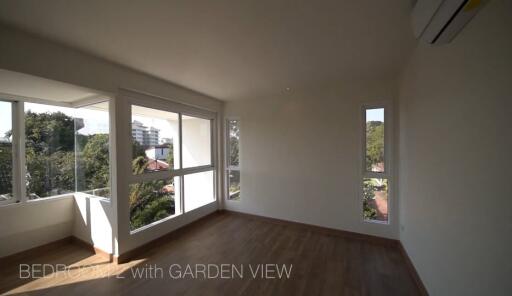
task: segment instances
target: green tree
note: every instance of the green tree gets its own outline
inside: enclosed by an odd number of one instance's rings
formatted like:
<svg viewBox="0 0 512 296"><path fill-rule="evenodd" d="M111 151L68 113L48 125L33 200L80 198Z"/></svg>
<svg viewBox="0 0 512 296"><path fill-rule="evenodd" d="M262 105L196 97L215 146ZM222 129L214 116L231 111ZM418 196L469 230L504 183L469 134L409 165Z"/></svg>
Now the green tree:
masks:
<svg viewBox="0 0 512 296"><path fill-rule="evenodd" d="M175 213L174 193L165 189L167 184L165 180L153 180L155 181L141 182L130 185L130 194L129 198L130 212L130 228L133 230L159 220ZM139 156L132 161L132 169L134 174L142 174L147 167L148 163L146 158L142 156Z"/></svg>
<svg viewBox="0 0 512 296"><path fill-rule="evenodd" d="M89 190L107 187L109 183L109 134L96 134L89 137L83 149L81 158L84 171L85 188Z"/></svg>
<svg viewBox="0 0 512 296"><path fill-rule="evenodd" d="M174 145L173 144L169 144L168 146L169 148L169 152L167 156L166 160L169 165L169 168L172 169L174 168L174 148L173 150Z"/></svg>
<svg viewBox="0 0 512 296"><path fill-rule="evenodd" d="M372 165L376 165L384 162L384 123L380 121L371 121L367 122L366 129L366 169L370 172L372 169Z"/></svg>
<svg viewBox="0 0 512 296"><path fill-rule="evenodd" d="M29 111L25 115L26 157L27 172L28 192L36 195L42 197L74 191L75 187L74 160L74 119L61 112L47 113L36 113Z"/></svg>
<svg viewBox="0 0 512 296"><path fill-rule="evenodd" d="M143 146L138 142L134 139L132 141L132 159L134 159L138 157L138 156L142 156L145 157L145 150Z"/></svg>
<svg viewBox="0 0 512 296"><path fill-rule="evenodd" d="M7 194L12 194L12 144L8 143L0 142L0 195Z"/></svg>
<svg viewBox="0 0 512 296"><path fill-rule="evenodd" d="M230 159L230 164L233 165L238 166L239 164L239 141L240 135L239 124L229 124L229 137Z"/></svg>

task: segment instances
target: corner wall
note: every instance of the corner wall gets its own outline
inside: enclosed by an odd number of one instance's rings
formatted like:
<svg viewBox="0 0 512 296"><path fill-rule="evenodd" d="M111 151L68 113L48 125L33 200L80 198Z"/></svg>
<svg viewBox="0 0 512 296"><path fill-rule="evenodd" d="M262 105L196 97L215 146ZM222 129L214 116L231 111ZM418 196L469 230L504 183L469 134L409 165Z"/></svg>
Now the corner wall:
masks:
<svg viewBox="0 0 512 296"><path fill-rule="evenodd" d="M510 252L512 243L512 197L510 193L512 130L512 1L490 1L456 38L452 43L440 46L418 45L404 74L400 94L400 221L404 228L400 234L400 238L427 289L431 295L511 295L512 256Z"/></svg>
<svg viewBox="0 0 512 296"><path fill-rule="evenodd" d="M363 222L361 184L363 120L361 114L362 105L379 102L392 101L396 98L396 84L393 80L363 83L341 84L336 87L305 91L293 90L271 98L228 102L225 106L225 116L240 118L241 197L239 201L225 201L224 208L247 213L320 226L392 238L398 238L398 220L397 195L391 194L390 199L391 225L385 225Z"/></svg>

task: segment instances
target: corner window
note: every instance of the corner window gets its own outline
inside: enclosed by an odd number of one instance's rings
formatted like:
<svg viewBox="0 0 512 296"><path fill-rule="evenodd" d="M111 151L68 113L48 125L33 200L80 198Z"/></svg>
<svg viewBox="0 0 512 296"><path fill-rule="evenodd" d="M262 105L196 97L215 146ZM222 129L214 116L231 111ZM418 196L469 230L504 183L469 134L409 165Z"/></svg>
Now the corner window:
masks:
<svg viewBox="0 0 512 296"><path fill-rule="evenodd" d="M72 103L59 103L59 106L48 103L35 103L19 101L13 102L0 101L0 202L5 201L12 202L17 201L22 202L78 192L109 198L110 196L109 137L109 105L108 101L75 108Z"/></svg>
<svg viewBox="0 0 512 296"><path fill-rule="evenodd" d="M363 216L365 221L383 223L387 224L389 217L388 201L389 197L389 162L387 158L387 152L389 148L387 131L390 129L386 128L387 119L385 106L380 107L367 107L363 108L364 127L364 152L362 190L363 198Z"/></svg>
<svg viewBox="0 0 512 296"><path fill-rule="evenodd" d="M25 103L25 117L24 121L25 131L26 195L29 200L42 198L71 193L78 191L98 196L109 197L109 125L108 104L107 102L78 108L63 107L44 104Z"/></svg>
<svg viewBox="0 0 512 296"><path fill-rule="evenodd" d="M240 120L226 120L226 152L227 168L226 172L227 190L228 194L227 198L231 200L239 200L241 191L240 180Z"/></svg>

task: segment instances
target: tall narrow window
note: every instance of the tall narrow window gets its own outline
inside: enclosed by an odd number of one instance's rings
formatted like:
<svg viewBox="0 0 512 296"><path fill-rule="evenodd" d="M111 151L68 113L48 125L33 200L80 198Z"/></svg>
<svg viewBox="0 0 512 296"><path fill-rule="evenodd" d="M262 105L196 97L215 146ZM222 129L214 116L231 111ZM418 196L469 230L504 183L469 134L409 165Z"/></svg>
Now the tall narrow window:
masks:
<svg viewBox="0 0 512 296"><path fill-rule="evenodd" d="M388 209L389 177L389 170L388 166L389 162L386 158L386 149L388 149L385 121L386 113L384 107L363 108L363 116L365 120L364 137L364 158L362 188L363 198L363 216L366 221L370 221L384 223L388 223L389 213Z"/></svg>
<svg viewBox="0 0 512 296"><path fill-rule="evenodd" d="M227 168L226 175L228 194L228 199L235 200L240 199L240 157L239 153L240 147L240 120L227 120L227 126L226 131L227 135L226 152Z"/></svg>
<svg viewBox="0 0 512 296"><path fill-rule="evenodd" d="M12 201L13 197L13 151L12 122L12 103L3 101L0 101L0 204Z"/></svg>

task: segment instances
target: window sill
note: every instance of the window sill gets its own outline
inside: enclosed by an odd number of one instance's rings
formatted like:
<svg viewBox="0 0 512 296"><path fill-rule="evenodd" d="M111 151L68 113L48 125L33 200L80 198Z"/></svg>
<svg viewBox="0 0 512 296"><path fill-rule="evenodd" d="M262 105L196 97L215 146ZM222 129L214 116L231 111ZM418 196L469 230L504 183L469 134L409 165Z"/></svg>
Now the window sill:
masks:
<svg viewBox="0 0 512 296"><path fill-rule="evenodd" d="M0 208L5 207L17 207L26 205L43 203L48 202L56 201L64 199L72 198L74 197L74 193L68 193L70 194L65 194L48 197L30 200L25 201L27 202L14 201L9 203L1 204L0 203Z"/></svg>
<svg viewBox="0 0 512 296"><path fill-rule="evenodd" d="M365 223L381 225L386 225L384 226L390 225L389 221L372 220L368 219L363 219L364 224Z"/></svg>

